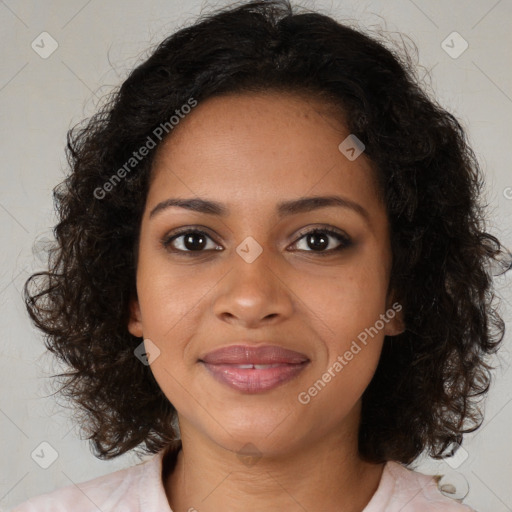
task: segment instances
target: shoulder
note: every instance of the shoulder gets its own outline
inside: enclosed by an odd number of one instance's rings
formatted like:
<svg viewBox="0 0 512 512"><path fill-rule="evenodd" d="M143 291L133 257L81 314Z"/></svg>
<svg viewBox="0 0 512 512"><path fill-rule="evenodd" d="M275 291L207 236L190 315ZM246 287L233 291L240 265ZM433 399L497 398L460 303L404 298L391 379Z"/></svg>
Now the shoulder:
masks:
<svg viewBox="0 0 512 512"><path fill-rule="evenodd" d="M138 512L149 508L161 498L162 488L160 478L162 463L162 451L149 459L133 466L81 483L70 485L30 499L13 508L10 512L99 512L109 512L121 509L125 512Z"/></svg>
<svg viewBox="0 0 512 512"><path fill-rule="evenodd" d="M396 499L401 505L403 512L427 512L431 511L448 512L474 512L470 507L442 494L438 487L436 480L433 476L428 475L412 470L397 462L388 462L387 467L395 482L396 488Z"/></svg>
<svg viewBox="0 0 512 512"><path fill-rule="evenodd" d="M386 463L378 489L368 505L363 512L472 512L476 512L468 506L446 496L440 492L434 477L410 469L397 462L390 461Z"/></svg>

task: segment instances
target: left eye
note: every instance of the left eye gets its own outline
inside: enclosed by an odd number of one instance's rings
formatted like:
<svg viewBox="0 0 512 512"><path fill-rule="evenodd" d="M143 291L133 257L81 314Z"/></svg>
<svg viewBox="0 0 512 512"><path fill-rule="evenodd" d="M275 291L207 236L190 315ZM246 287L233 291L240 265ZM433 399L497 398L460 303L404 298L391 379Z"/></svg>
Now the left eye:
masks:
<svg viewBox="0 0 512 512"><path fill-rule="evenodd" d="M175 234L163 240L163 246L175 252L202 252L207 249L212 250L219 250L219 246L215 243L209 235L205 232L193 229L189 229L176 234ZM208 247L208 239L212 242L210 247ZM176 243L179 239L181 243Z"/></svg>
<svg viewBox="0 0 512 512"><path fill-rule="evenodd" d="M341 250L350 246L351 245L351 241L349 237L339 232L327 229L318 228L305 232L303 232L298 240L294 245L297 245L299 242L304 240L307 247L311 248L312 250L298 248L307 252L329 253L335 251ZM330 240L334 238L340 243L337 247L332 248Z"/></svg>

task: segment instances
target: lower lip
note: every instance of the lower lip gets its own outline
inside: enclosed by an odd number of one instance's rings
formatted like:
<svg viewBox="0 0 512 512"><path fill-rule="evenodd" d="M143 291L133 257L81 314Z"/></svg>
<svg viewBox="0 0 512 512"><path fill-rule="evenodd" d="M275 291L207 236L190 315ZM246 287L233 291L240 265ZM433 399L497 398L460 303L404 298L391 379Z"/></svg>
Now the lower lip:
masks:
<svg viewBox="0 0 512 512"><path fill-rule="evenodd" d="M216 380L234 389L248 393L255 393L270 390L296 377L306 366L308 362L297 364L287 364L261 369L236 368L238 367L228 364L210 364L203 362L203 364Z"/></svg>

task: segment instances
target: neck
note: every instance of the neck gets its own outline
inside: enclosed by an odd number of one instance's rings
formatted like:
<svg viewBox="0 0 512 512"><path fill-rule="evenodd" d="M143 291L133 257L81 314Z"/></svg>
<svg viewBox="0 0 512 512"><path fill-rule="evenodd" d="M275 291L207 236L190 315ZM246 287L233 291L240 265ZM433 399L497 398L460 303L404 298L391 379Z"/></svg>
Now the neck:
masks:
<svg viewBox="0 0 512 512"><path fill-rule="evenodd" d="M243 456L218 445L187 426L182 432L182 447L177 456L175 465L164 478L164 487L173 512L216 512L221 509L236 512L252 510L303 512L307 510L321 510L327 512L361 512L374 494L380 481L384 464L373 464L362 461L357 450L357 431L332 433L310 442L304 442L300 448L270 455L263 453L256 456Z"/></svg>

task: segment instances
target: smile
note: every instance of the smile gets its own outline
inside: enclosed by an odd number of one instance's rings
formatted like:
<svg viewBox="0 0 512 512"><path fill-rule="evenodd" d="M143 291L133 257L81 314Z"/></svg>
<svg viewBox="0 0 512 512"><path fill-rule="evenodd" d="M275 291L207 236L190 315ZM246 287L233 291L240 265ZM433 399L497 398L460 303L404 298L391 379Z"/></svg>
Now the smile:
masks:
<svg viewBox="0 0 512 512"><path fill-rule="evenodd" d="M202 363L214 379L223 384L233 389L247 393L257 393L270 390L289 381L297 376L308 365L309 361L299 363L256 364L211 364L203 362Z"/></svg>

